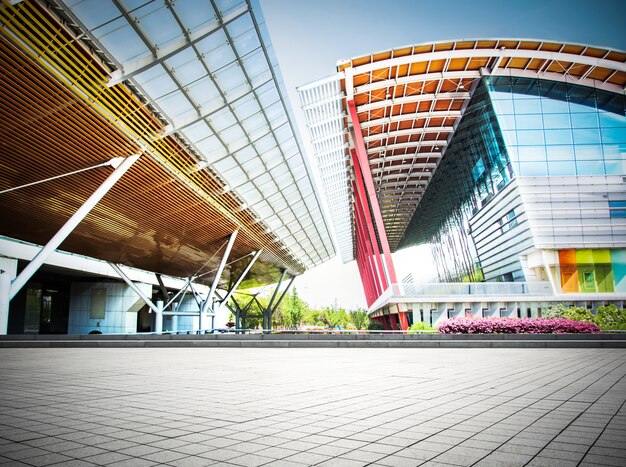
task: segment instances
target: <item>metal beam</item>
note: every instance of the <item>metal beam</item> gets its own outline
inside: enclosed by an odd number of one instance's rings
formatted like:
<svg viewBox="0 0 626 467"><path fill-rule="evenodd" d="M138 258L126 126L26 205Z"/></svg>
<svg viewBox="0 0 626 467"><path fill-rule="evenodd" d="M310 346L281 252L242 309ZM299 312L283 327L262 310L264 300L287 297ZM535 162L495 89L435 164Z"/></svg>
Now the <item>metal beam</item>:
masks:
<svg viewBox="0 0 626 467"><path fill-rule="evenodd" d="M499 47L491 49L459 49L407 55L365 64L351 68L353 74L356 75L395 66L446 59L488 57L538 59L588 65L626 72L626 63L596 57L560 52Z"/></svg>
<svg viewBox="0 0 626 467"><path fill-rule="evenodd" d="M87 215L93 208L108 192L122 176L139 158L141 154L137 154L124 159L107 178L82 205L59 230L53 237L39 252L30 262L26 267L12 282L9 294L10 301L22 288L45 261L72 232L76 227Z"/></svg>
<svg viewBox="0 0 626 467"><path fill-rule="evenodd" d="M456 117L460 117L462 113L458 110L451 110L447 111L436 111L418 112L394 115L389 117L385 117L366 121L361 123L362 130L377 126L405 121L411 121L421 119ZM360 106L358 112L365 112L369 109L360 110L365 106ZM420 97L433 96L432 94L426 94L424 95L420 95ZM469 93L465 93L469 99ZM422 99L425 100L432 100L430 99Z"/></svg>
<svg viewBox="0 0 626 467"><path fill-rule="evenodd" d="M150 308L150 309L156 313L159 313L162 309L161 310L153 303L151 299L146 296L141 290L123 271L117 264L109 262L108 264L113 268L116 272L127 284Z"/></svg>
<svg viewBox="0 0 626 467"><path fill-rule="evenodd" d="M412 96L400 97L396 97L361 105L357 107L357 112L367 112L373 110L382 109L394 105L414 104L418 102L437 100L468 99L473 96L468 92L442 92L438 93L416 94Z"/></svg>
<svg viewBox="0 0 626 467"><path fill-rule="evenodd" d="M374 141L399 137L425 134L432 133L449 133L455 130L452 126L443 126L439 127L432 127L412 128L371 134L363 139L367 143Z"/></svg>
<svg viewBox="0 0 626 467"><path fill-rule="evenodd" d="M237 280L227 293L227 295L221 300L221 304L220 306L224 305L228 306L228 301L235 292L250 270L253 265L259 257L263 250L259 249L254 255L247 265L246 267Z"/></svg>
<svg viewBox="0 0 626 467"><path fill-rule="evenodd" d="M200 322L200 330L202 330L202 326L203 316L207 311L211 307L213 314L215 310L212 309L212 302L213 296L218 285L222 273L227 261L235 240L237 236L238 230L235 230L230 236L228 243L226 247L219 266L216 272L209 292L205 300L201 309Z"/></svg>
<svg viewBox="0 0 626 467"><path fill-rule="evenodd" d="M404 149L426 147L431 146L440 147L444 147L448 144L447 140L434 140L432 141L421 141L402 143L392 144L380 146L373 147L367 150L367 154L374 154L382 152L391 151L399 149Z"/></svg>

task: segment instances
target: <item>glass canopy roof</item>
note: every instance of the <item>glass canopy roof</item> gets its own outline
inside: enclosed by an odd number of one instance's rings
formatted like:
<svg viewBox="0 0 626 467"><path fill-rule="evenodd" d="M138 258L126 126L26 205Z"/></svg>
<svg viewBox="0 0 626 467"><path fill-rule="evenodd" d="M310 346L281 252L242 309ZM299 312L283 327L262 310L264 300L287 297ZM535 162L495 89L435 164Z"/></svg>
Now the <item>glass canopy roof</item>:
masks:
<svg viewBox="0 0 626 467"><path fill-rule="evenodd" d="M165 134L177 133L197 156L199 168L211 171L224 183L225 189L241 201L241 209L248 209L308 268L319 264L334 255L334 248L307 162L303 155L292 122L281 78L258 3L238 0L115 0L104 2L100 0L65 0L65 13L84 30L96 49L100 50L117 70L111 74L110 87L123 81L136 89L167 125Z"/></svg>

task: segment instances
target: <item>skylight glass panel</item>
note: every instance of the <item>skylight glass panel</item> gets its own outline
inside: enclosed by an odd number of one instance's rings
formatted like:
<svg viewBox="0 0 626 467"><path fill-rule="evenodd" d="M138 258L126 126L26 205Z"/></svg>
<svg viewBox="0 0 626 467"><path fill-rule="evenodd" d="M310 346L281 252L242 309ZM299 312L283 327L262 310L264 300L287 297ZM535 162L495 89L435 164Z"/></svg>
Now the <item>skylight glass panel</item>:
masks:
<svg viewBox="0 0 626 467"><path fill-rule="evenodd" d="M232 107L234 112L241 122L248 117L256 114L260 112L261 110L258 104L255 99L253 94L248 94L248 95L232 103L231 107Z"/></svg>
<svg viewBox="0 0 626 467"><path fill-rule="evenodd" d="M235 156L238 162L242 164L254 158L257 158L257 153L252 145L247 145L236 153Z"/></svg>
<svg viewBox="0 0 626 467"><path fill-rule="evenodd" d="M279 100L279 95L273 82L268 84L264 85L258 90L257 95L261 106L266 109Z"/></svg>
<svg viewBox="0 0 626 467"><path fill-rule="evenodd" d="M274 130L274 134L276 139L279 144L285 142L289 139L293 137L293 134L290 126L286 124L277 128Z"/></svg>
<svg viewBox="0 0 626 467"><path fill-rule="evenodd" d="M215 3L221 15L225 16L238 10L245 6L245 1L239 0L217 0Z"/></svg>
<svg viewBox="0 0 626 467"><path fill-rule="evenodd" d="M272 75L266 60L264 53L262 49L257 49L241 56L241 60L246 71L247 72L253 86L256 87L271 79Z"/></svg>
<svg viewBox="0 0 626 467"><path fill-rule="evenodd" d="M238 63L234 63L214 73L216 81L221 90L228 96L232 98L246 92L250 89L243 73Z"/></svg>
<svg viewBox="0 0 626 467"><path fill-rule="evenodd" d="M210 119L212 127L218 132L220 132L225 129L237 123L235 117L227 106L221 110L211 115Z"/></svg>
<svg viewBox="0 0 626 467"><path fill-rule="evenodd" d="M209 137L197 142L196 145L197 149L202 153L204 157L207 161L212 162L217 160L227 155L226 149L218 139L216 136L211 136Z"/></svg>
<svg viewBox="0 0 626 467"><path fill-rule="evenodd" d="M197 43L196 47L204 57L204 60L210 70L215 71L228 65L236 60L236 58L228 42L224 31L220 29Z"/></svg>
<svg viewBox="0 0 626 467"><path fill-rule="evenodd" d="M255 157L255 158L243 163L243 167L247 173L248 173L253 176L258 173L262 171L265 171L265 166L264 166L262 161L257 157Z"/></svg>
<svg viewBox="0 0 626 467"><path fill-rule="evenodd" d="M210 129L203 120L197 123L186 128L182 131L185 137L190 141L194 143L206 138L212 134Z"/></svg>
<svg viewBox="0 0 626 467"><path fill-rule="evenodd" d="M240 57L260 47L261 45L252 21L250 15L245 15L230 23L227 27L229 33Z"/></svg>
<svg viewBox="0 0 626 467"><path fill-rule="evenodd" d="M217 23L217 17L210 1L211 0L177 0L174 4L174 10L185 26L189 30L193 33Z"/></svg>
<svg viewBox="0 0 626 467"><path fill-rule="evenodd" d="M287 120L282 103L281 101L275 101L274 103L264 108L268 119L271 123L272 128L276 128L284 124Z"/></svg>
<svg viewBox="0 0 626 467"><path fill-rule="evenodd" d="M80 18L82 23L89 29L95 33L98 34L97 28L102 25L111 21L121 16L119 11L112 2L103 2L100 0L83 0L81 1L76 1L67 4L71 10Z"/></svg>
<svg viewBox="0 0 626 467"><path fill-rule="evenodd" d="M228 171L223 173L223 175L228 184L234 187L244 184L249 178L239 166L235 166L235 167ZM227 158L231 160L231 158Z"/></svg>
<svg viewBox="0 0 626 467"><path fill-rule="evenodd" d="M245 133L239 124L234 125L221 131L220 136L226 145L227 145L230 153L234 152L240 149L244 146L248 144L248 140Z"/></svg>
<svg viewBox="0 0 626 467"><path fill-rule="evenodd" d="M256 141L255 141L254 145L257 151L261 154L276 146L276 142L272 135L269 134L264 137Z"/></svg>
<svg viewBox="0 0 626 467"><path fill-rule="evenodd" d="M220 107L224 104L224 100L210 78L207 76L187 86L187 92L194 100L198 104L202 106L204 113L214 110Z"/></svg>
<svg viewBox="0 0 626 467"><path fill-rule="evenodd" d="M107 25L97 31L99 40L103 47L108 50L113 57L119 62L123 64L128 64L138 60L139 58L152 55L149 50L125 19L122 18Z"/></svg>
<svg viewBox="0 0 626 467"><path fill-rule="evenodd" d="M256 114L248 118L242 122L242 125L252 141L256 140L260 138L264 135L268 133L269 129L266 122L265 118L260 114Z"/></svg>
<svg viewBox="0 0 626 467"><path fill-rule="evenodd" d="M135 80L140 87L154 100L157 100L179 89L177 86L167 73L163 67L159 66L155 66L146 71L135 76Z"/></svg>
<svg viewBox="0 0 626 467"><path fill-rule="evenodd" d="M273 206L277 212L279 212L289 207L284 197L281 193L277 193L269 197L267 201Z"/></svg>
<svg viewBox="0 0 626 467"><path fill-rule="evenodd" d="M139 26L150 42L160 49L164 48L170 43L176 40L180 40L182 33L181 29L173 16L163 3L159 2L153 2L145 6L134 11L133 15L138 21Z"/></svg>
<svg viewBox="0 0 626 467"><path fill-rule="evenodd" d="M176 91L156 101L159 107L164 111L166 115L175 120L182 119L198 114L186 97L180 92Z"/></svg>
<svg viewBox="0 0 626 467"><path fill-rule="evenodd" d="M191 47L176 54L165 62L175 73L177 78L181 84L186 85L194 82L207 75L207 71L197 57L197 55Z"/></svg>
<svg viewBox="0 0 626 467"><path fill-rule="evenodd" d="M231 157L227 157L217 162L215 162L212 167L222 174L224 174L228 171L236 167L237 165L236 161Z"/></svg>
<svg viewBox="0 0 626 467"><path fill-rule="evenodd" d="M266 201L261 201L254 206L254 209L261 218L267 217L273 213L272 209Z"/></svg>
<svg viewBox="0 0 626 467"><path fill-rule="evenodd" d="M279 164L283 164L284 160L280 151L279 147L276 146L261 154L261 157L267 166L268 168L272 168Z"/></svg>
<svg viewBox="0 0 626 467"><path fill-rule="evenodd" d="M280 146L283 152L288 160L294 158L300 161L302 160L302 156L300 155L295 139L293 137L283 142Z"/></svg>
<svg viewBox="0 0 626 467"><path fill-rule="evenodd" d="M295 215L289 210L287 210L280 213L279 212L279 217L282 219L285 224L290 224L296 221ZM300 239L301 242L302 238L307 238L303 235L302 234ZM294 235L298 238L297 234L299 233L297 231Z"/></svg>

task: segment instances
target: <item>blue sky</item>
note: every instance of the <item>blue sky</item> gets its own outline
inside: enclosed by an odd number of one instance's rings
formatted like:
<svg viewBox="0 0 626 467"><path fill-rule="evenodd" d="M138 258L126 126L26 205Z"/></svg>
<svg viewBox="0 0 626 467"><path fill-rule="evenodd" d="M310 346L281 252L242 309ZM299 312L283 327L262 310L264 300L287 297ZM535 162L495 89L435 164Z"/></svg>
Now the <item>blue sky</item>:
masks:
<svg viewBox="0 0 626 467"><path fill-rule="evenodd" d="M626 0L473 0L426 1L422 0L259 0L305 147L310 152L296 87L333 74L338 59L346 59L402 46L443 40L485 38L531 38L580 43L626 50ZM343 264L336 258L300 276L295 283L300 293L309 303L320 306L334 302L347 307L366 306L355 263ZM426 248L413 248L393 255L399 279L410 272L427 280L433 273L432 260ZM424 266L418 271L411 270L416 263Z"/></svg>

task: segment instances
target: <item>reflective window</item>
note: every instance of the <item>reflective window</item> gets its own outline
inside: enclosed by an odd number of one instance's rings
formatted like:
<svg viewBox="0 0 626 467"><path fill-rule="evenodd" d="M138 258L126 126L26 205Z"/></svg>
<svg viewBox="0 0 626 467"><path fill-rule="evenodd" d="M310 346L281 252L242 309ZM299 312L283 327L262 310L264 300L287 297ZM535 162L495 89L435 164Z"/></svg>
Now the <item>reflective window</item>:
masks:
<svg viewBox="0 0 626 467"><path fill-rule="evenodd" d="M493 77L487 81L494 108L514 171L521 176L550 175L584 175L597 174L626 175L626 98L622 95L568 83L558 83L527 78Z"/></svg>

